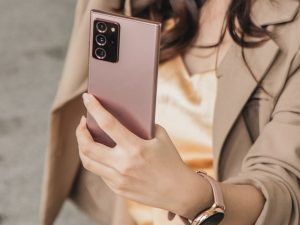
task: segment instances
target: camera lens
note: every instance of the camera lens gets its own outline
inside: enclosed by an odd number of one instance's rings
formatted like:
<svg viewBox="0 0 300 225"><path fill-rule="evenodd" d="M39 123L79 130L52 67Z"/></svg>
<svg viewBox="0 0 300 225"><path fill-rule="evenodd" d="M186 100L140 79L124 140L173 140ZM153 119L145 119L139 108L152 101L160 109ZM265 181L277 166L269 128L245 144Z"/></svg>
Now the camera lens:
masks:
<svg viewBox="0 0 300 225"><path fill-rule="evenodd" d="M107 40L105 36L101 34L100 34L96 36L96 41L98 45L103 46L107 43Z"/></svg>
<svg viewBox="0 0 300 225"><path fill-rule="evenodd" d="M96 27L99 32L102 33L106 32L107 31L107 27L105 23L101 22L97 23Z"/></svg>
<svg viewBox="0 0 300 225"><path fill-rule="evenodd" d="M106 56L106 51L102 48L98 48L95 50L95 54L98 59L104 59Z"/></svg>

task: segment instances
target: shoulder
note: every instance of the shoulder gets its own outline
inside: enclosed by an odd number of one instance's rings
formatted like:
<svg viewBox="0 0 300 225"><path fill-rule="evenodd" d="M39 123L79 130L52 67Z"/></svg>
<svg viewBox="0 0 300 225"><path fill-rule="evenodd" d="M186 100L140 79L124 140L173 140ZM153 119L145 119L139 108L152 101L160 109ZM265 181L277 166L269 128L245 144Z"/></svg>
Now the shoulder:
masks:
<svg viewBox="0 0 300 225"><path fill-rule="evenodd" d="M282 14L277 16L280 18L281 16L282 20L277 20L277 23L268 25L267 29L271 31L272 35L271 39L272 38L279 47L282 53L288 56L294 57L298 54L300 47L300 0L283 0L287 2L285 4L289 2L295 3L293 5L286 8L283 6L279 6L283 8L278 12ZM282 0L277 1L282 3Z"/></svg>
<svg viewBox="0 0 300 225"><path fill-rule="evenodd" d="M300 66L300 0L256 0L257 5L254 4L254 22L258 23L261 26L266 28L271 33L270 37L279 48L279 53L275 62L277 69L280 67L286 67L287 77L295 72Z"/></svg>
<svg viewBox="0 0 300 225"><path fill-rule="evenodd" d="M274 41L276 42L280 49L280 53L285 59L290 61L290 67L289 74L293 74L300 66L300 11L299 9L295 17L292 21L288 23L275 25L274 30Z"/></svg>

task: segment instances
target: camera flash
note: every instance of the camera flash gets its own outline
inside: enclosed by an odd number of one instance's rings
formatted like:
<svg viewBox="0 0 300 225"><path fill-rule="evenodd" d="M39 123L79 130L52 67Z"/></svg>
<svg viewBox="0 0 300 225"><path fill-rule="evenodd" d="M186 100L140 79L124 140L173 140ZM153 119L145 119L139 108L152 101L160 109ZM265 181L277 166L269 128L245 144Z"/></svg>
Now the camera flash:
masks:
<svg viewBox="0 0 300 225"><path fill-rule="evenodd" d="M111 32L115 32L116 30L113 26L111 29Z"/></svg>

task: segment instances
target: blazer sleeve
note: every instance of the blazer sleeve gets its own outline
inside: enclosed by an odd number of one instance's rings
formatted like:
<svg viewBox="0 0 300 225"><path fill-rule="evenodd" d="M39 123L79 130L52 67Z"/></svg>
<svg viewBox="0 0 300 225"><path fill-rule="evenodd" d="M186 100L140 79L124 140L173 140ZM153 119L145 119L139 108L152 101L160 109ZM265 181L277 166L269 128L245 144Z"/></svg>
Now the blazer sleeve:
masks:
<svg viewBox="0 0 300 225"><path fill-rule="evenodd" d="M293 61L290 74L287 78L285 85L278 99L271 116L271 120L267 124L247 154L243 161L241 172L236 176L224 181L225 183L240 184L250 184L256 186L263 194L266 200L264 207L255 225L300 225L300 129L300 57L299 50Z"/></svg>

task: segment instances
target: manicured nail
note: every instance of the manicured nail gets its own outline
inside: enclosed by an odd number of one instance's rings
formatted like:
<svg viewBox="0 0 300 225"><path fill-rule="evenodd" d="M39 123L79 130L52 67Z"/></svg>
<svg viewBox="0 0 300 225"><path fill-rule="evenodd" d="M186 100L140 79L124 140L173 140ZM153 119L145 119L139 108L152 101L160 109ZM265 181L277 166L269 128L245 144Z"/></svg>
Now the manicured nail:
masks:
<svg viewBox="0 0 300 225"><path fill-rule="evenodd" d="M89 94L85 93L84 93L82 97L83 97L84 104L85 103L89 103L90 99L90 98Z"/></svg>
<svg viewBox="0 0 300 225"><path fill-rule="evenodd" d="M81 118L80 123L84 123L85 119L85 116L81 116Z"/></svg>

